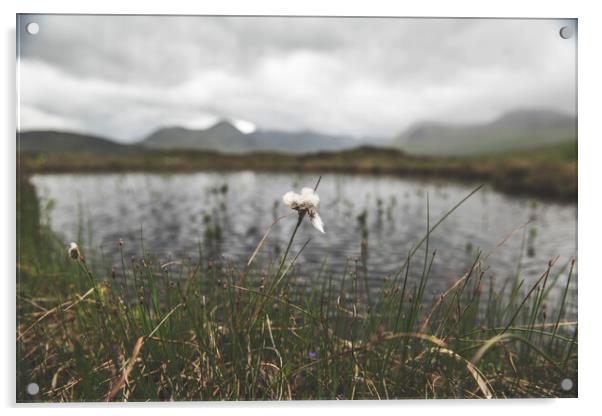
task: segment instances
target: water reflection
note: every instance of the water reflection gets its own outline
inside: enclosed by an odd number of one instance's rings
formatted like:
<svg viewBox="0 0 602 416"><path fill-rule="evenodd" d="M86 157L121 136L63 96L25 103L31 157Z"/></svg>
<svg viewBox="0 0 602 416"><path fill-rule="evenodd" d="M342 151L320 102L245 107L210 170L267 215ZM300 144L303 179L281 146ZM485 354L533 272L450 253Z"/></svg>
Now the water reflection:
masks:
<svg viewBox="0 0 602 416"><path fill-rule="evenodd" d="M210 256L222 255L241 263L247 260L269 224L275 219L290 212L281 201L281 196L287 191L315 185L317 176L245 172L231 173L153 174L36 175L32 180L44 206L48 199L55 200L55 207L49 214L52 227L68 242L90 239L88 245L101 249L110 262L116 260L118 239L124 239L126 255L139 255L142 234L145 249L166 261L188 257L197 258L200 249ZM302 271L311 279L326 258L325 272L340 278L345 268L352 269L362 250L362 240L366 241L364 249L369 279L378 281L399 267L412 247L426 232L428 193L431 225L475 186L455 183L353 175L324 175L318 190L321 198L320 214L325 224L326 234L320 234L305 221L292 248L295 252L311 237L311 241L298 260ZM430 290L441 291L470 267L478 250L486 254L487 276L500 281L514 275L520 266L521 277L534 279L543 271L550 259L560 256L559 263L567 263L576 253L576 205L565 205L509 196L484 188L449 217L432 235L428 251L437 250ZM259 258L274 259L286 243L296 220L294 215L284 219L274 227ZM412 264L416 271L421 271L424 253L421 249Z"/></svg>

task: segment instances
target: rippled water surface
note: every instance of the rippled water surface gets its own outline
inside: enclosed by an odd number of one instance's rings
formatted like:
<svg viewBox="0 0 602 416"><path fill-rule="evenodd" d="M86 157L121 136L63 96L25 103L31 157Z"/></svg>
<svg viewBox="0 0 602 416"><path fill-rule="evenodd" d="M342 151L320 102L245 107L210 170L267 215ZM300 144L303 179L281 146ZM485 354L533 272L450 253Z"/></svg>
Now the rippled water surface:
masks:
<svg viewBox="0 0 602 416"><path fill-rule="evenodd" d="M239 172L235 173L148 174L37 175L32 179L44 208L51 199L53 207L48 213L51 224L65 242L87 240L92 247L101 250L110 261L114 261L118 252L116 244L119 239L124 239L127 255L140 254L140 236L142 231L145 250L166 261L187 256L197 259L200 245L206 254L216 256L220 254L242 264L247 260L269 224L276 218L291 212L280 200L286 191L315 186L316 177L285 174ZM367 238L369 277L377 281L398 268L413 245L425 235L428 193L431 225L473 189L475 185L386 177L347 175L324 175L319 187L321 202L319 212L325 224L325 235L304 223L297 236L293 250L297 250L311 237L309 244L299 258L300 267L312 278L324 262L324 270L340 278L346 269L354 269L363 237ZM515 274L520 263L521 276L533 279L543 272L550 259L560 256L559 263L567 263L576 253L576 204L558 204L505 195L484 187L450 216L432 235L429 251L436 250L431 283L439 291L465 272L479 249L486 255L487 274L499 280ZM284 248L296 221L295 216L289 216L274 226L260 257L273 258ZM424 252L420 251L412 270L421 270Z"/></svg>

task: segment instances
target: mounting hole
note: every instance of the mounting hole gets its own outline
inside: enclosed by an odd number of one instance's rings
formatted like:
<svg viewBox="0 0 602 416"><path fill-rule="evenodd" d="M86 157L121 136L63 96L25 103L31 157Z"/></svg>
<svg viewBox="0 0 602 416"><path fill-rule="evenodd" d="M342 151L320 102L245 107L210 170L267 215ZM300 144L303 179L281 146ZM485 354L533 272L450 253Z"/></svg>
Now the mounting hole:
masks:
<svg viewBox="0 0 602 416"><path fill-rule="evenodd" d="M31 35L36 35L39 31L40 30L39 25L35 22L31 22L26 25L26 31Z"/></svg>
<svg viewBox="0 0 602 416"><path fill-rule="evenodd" d="M560 36L564 39L569 39L573 36L573 32L574 32L572 28L568 26L565 26L561 28L559 32Z"/></svg>
<svg viewBox="0 0 602 416"><path fill-rule="evenodd" d="M29 395L33 396L39 393L39 385L36 383L30 383L26 386L26 390Z"/></svg>
<svg viewBox="0 0 602 416"><path fill-rule="evenodd" d="M573 386L573 381L571 380L572 379L566 378L561 381L561 387L564 391L568 391L572 390Z"/></svg>

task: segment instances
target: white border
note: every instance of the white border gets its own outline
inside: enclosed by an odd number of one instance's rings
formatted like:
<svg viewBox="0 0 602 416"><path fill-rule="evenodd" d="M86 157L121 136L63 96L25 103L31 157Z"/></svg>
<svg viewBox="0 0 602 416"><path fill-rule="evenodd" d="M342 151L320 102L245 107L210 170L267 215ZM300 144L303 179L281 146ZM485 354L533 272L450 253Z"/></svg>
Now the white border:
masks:
<svg viewBox="0 0 602 416"><path fill-rule="evenodd" d="M487 1L474 0L402 2L372 0L368 1L350 0L333 1L305 0L292 3L279 0L226 0L218 2L171 0L152 3L148 0L126 2L122 0L84 1L68 0L3 0L0 4L1 9L3 60L2 70L3 96L0 113L2 130L2 199L0 222L2 241L0 256L4 323L1 343L0 386L1 404L9 409L10 415L15 409L15 348L14 344L15 324L15 125L15 13L193 14L330 15L393 16L498 17L559 17L579 19L579 245L579 318L580 322L579 369L579 399L555 400L510 400L491 403L468 401L418 401L339 403L334 402L178 404L145 405L137 404L110 406L110 412L129 415L141 407L150 414L160 414L170 407L179 414L203 411L217 414L241 412L256 414L303 414L320 410L344 412L348 414L365 414L371 407L390 414L402 412L440 412L446 415L486 412L489 416L529 409L548 414L575 414L595 408L600 386L600 353L602 326L598 321L602 276L600 272L600 219L600 161L602 156L599 101L602 96L599 79L602 72L600 45L602 38L602 16L596 12L596 2L577 4L568 0L529 1L525 0ZM80 415L82 405L32 406L22 409L33 413L54 412ZM87 405L85 411L93 415L109 410L105 404Z"/></svg>

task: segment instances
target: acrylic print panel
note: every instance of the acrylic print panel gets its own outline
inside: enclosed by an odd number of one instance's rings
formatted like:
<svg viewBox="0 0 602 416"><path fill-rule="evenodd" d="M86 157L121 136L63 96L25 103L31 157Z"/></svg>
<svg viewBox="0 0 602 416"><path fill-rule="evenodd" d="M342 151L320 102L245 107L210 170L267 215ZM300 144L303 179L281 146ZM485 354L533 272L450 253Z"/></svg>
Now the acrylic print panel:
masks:
<svg viewBox="0 0 602 416"><path fill-rule="evenodd" d="M18 402L271 400L483 398L577 397L577 180L576 81L577 21L568 19L503 19L42 15L18 15L18 123L17 360L16 389Z"/></svg>

